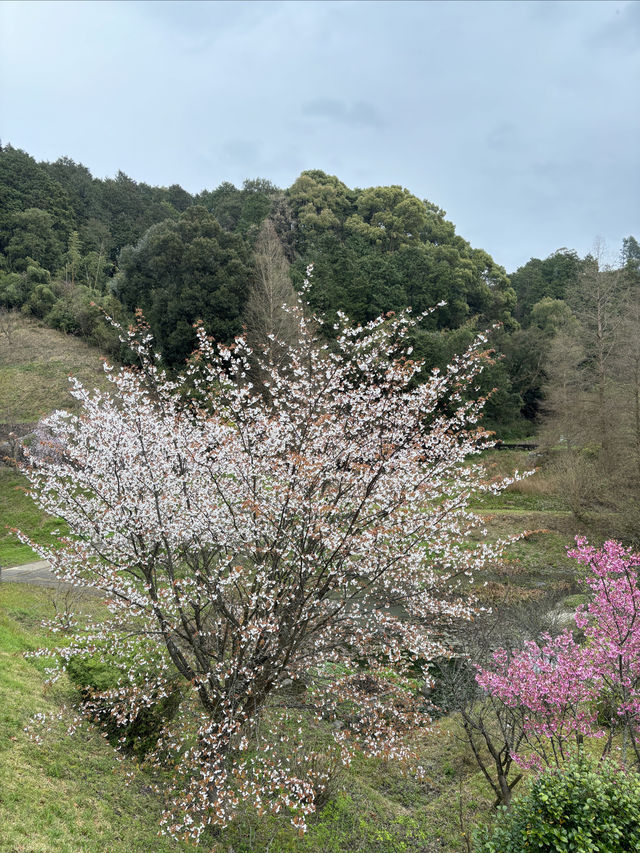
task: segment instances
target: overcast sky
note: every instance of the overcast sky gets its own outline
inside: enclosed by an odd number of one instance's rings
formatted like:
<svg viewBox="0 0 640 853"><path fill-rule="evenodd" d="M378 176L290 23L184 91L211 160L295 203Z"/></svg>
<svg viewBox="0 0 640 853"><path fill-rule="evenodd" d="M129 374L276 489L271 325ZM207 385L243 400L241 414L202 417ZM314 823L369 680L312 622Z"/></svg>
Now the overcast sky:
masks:
<svg viewBox="0 0 640 853"><path fill-rule="evenodd" d="M462 236L487 251L510 272L533 256L544 257L563 245L585 254L599 236L616 255L623 237L633 234L640 239L640 2L621 0L602 2L236 2L4 2L0 3L0 135L3 142L22 148L38 159L54 160L63 154L85 164L98 177L113 176L120 169L137 181L163 185L178 183L193 193L228 180L240 185L245 178L264 177L286 188L303 169L320 168L355 187L397 183L444 208Z"/></svg>

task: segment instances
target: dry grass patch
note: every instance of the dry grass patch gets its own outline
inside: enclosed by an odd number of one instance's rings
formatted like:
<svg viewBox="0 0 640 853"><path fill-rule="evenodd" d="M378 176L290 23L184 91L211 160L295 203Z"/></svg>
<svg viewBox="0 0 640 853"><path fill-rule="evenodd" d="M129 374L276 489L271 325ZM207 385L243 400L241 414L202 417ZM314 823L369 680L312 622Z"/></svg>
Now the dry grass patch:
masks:
<svg viewBox="0 0 640 853"><path fill-rule="evenodd" d="M100 352L79 339L51 329L31 319L16 315L15 324L9 336L0 333L0 423L7 424L32 423L57 408L75 409L76 405L69 392L68 376L76 376L89 387L107 387Z"/></svg>

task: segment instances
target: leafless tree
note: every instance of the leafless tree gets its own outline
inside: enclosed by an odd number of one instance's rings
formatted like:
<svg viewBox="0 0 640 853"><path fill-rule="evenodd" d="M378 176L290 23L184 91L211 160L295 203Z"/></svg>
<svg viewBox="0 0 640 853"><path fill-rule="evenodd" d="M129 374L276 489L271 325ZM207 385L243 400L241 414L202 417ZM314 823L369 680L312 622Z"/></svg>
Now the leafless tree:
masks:
<svg viewBox="0 0 640 853"><path fill-rule="evenodd" d="M581 275L568 292L568 301L577 320L576 326L558 332L548 348L545 370L547 377L545 396L546 421L541 432L543 443L562 450L553 454L554 475L576 518L590 526L597 535L615 536L629 542L637 542L640 516L640 342L640 299L632 270L612 268L604 261L604 248L597 244L593 253L583 262Z"/></svg>
<svg viewBox="0 0 640 853"><path fill-rule="evenodd" d="M281 371L288 347L297 340L299 323L288 309L297 304L298 297L291 281L288 263L272 220L266 219L262 227L255 248L256 275L249 296L245 312L246 338L252 349L261 355L267 350L270 363ZM254 365L253 378L260 385L263 379Z"/></svg>
<svg viewBox="0 0 640 853"><path fill-rule="evenodd" d="M615 354L620 342L625 314L626 278L622 270L611 269L604 261L604 247L597 243L592 255L588 257L583 265L582 273L573 289L569 293L569 301L581 325L581 337L586 357L584 368L593 389L591 397L592 423L597 430L597 438L607 464L614 454L612 423L613 412L612 399L614 380Z"/></svg>
<svg viewBox="0 0 640 853"><path fill-rule="evenodd" d="M569 449L579 448L584 444L588 430L586 423L587 419L586 382L582 372L582 367L586 358L585 351L579 335L575 330L559 330L549 345L545 366L546 382L544 386L544 396L543 411L547 416L542 433L543 443L550 446L560 444Z"/></svg>
<svg viewBox="0 0 640 853"><path fill-rule="evenodd" d="M616 371L620 382L626 392L627 404L623 410L625 430L629 445L632 449L633 467L636 475L640 477L640 292L633 292L627 301L621 328L621 344L616 354Z"/></svg>
<svg viewBox="0 0 640 853"><path fill-rule="evenodd" d="M522 777L513 759L524 738L524 715L521 708L510 707L484 691L476 681L477 666L492 666L492 653L497 648L520 649L524 641L538 636L542 630L554 630L548 615L554 602L550 598L542 602L528 603L515 607L497 606L492 613L460 626L457 632L458 656L440 659L435 664L435 688L430 698L444 713L459 714L461 729L459 736L469 747L482 773L496 796L494 806L511 804L513 790Z"/></svg>

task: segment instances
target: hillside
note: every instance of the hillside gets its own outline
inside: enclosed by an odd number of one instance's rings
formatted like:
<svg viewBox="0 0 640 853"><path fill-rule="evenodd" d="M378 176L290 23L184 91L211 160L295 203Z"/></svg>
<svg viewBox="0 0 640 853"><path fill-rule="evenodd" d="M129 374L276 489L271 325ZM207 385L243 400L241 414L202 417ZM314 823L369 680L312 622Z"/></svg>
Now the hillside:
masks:
<svg viewBox="0 0 640 853"><path fill-rule="evenodd" d="M239 188L228 181L193 195L176 184L166 187L148 186L119 171L115 178L98 179L83 165L63 156L54 162L38 162L25 151L0 145L0 308L18 309L58 330L80 337L116 359L124 357L114 330L105 320L104 311L128 324L136 309L142 309L168 366L180 365L196 344L192 324L200 319L215 338L229 343L245 326L262 279L275 269L264 265L264 236L266 228L283 260L276 265L286 280L288 291L300 290L309 264L314 271L305 297L314 311L326 318L321 333L331 339L336 313L345 312L354 323L365 323L387 312L435 310L424 316L415 332L414 350L429 366L442 368L478 334L492 328L490 343L498 357L481 378L481 393L497 389L486 406L487 423L503 438L528 436L545 407L545 385L557 356L549 360L550 347L559 334L588 335L588 318L580 305L586 282L602 261L563 247L544 260L535 258L509 275L482 247L472 246L435 202L419 197L403 186L348 187L340 178L317 169L304 170L288 188L280 188L264 178L248 179ZM623 239L617 279L626 286L638 278L640 246L633 236Z"/></svg>
<svg viewBox="0 0 640 853"><path fill-rule="evenodd" d="M14 312L3 315L0 330L0 427L6 432L10 425L35 423L39 418L57 408L75 410L76 404L69 391L69 375L77 377L89 387L106 387L102 356L97 349L89 346L79 338L54 330L35 320Z"/></svg>
<svg viewBox="0 0 640 853"><path fill-rule="evenodd" d="M434 366L445 365L488 326L495 358L483 353L485 369L469 395L489 396L483 423L503 438L537 434L535 455L515 449L484 451L482 459L497 477L539 464L540 471L499 495L476 496L471 506L485 521L489 539L517 538L503 558L485 561L474 573L472 589L492 613L451 635L455 666L436 662L434 691L412 682L407 697L434 701L436 723L414 740L420 774L384 760L357 758L349 769L330 768L329 803L312 821L303 840L281 819L244 815L225 831L208 834L213 850L344 851L469 850L468 826L490 819L492 795L475 762L480 754L465 741L456 714L466 707L450 680L469 652L483 654L483 629L522 640L569 623L573 606L584 600L578 566L565 555L576 533L638 541L640 425L640 306L635 285L640 281L640 251L632 237L625 241L620 269L563 249L543 261L533 259L509 278L487 253L465 242L439 208L398 186L354 189L319 170L306 171L285 191L259 179L192 196L176 187L152 189L123 176L101 182L70 160L39 164L23 152L0 147L0 225L5 226L0 242L0 440L4 455L18 457L20 440L29 441L39 419L54 409L76 409L67 378L73 374L89 387L107 385L100 358L127 359L104 312L126 322L141 308L170 372L193 350L193 323L200 318L217 341L229 341L244 327L254 352L275 336L287 341L286 308L301 291L321 320L315 331L332 347L339 312L364 325L382 313L389 317L410 307L421 314L406 351L425 361L419 384ZM0 823L12 850L103 850L107 836L113 850L147 850L162 803L150 772L136 774L137 793L96 809L91 791L100 789L116 763L93 745L95 731L68 747L61 727L49 730L42 750L35 750L22 731L29 713L46 706L71 722L61 703L78 699L65 672L58 693L47 689L41 665L23 661L21 651L44 641L37 625L42 617L65 610L64 592L1 584L0 655L5 656L10 676L0 685L13 700L0 720L16 747L4 753ZM26 481L10 458L0 469L0 566L20 565L36 556L11 530L16 527L41 546L55 546L66 527L37 509L26 492ZM327 716L304 733L316 744L332 733ZM54 495L95 467L80 460ZM142 800L148 799L150 819L132 829ZM122 489L121 495L142 503L136 487ZM89 793L74 783L81 765ZM279 714L279 694L264 716ZM313 277L303 285L306 266L314 263ZM84 513L93 532L97 512ZM84 603L88 611L103 606L95 599ZM128 519L110 528L113 536L129 523ZM115 471L132 469L129 456ZM454 625L442 627L447 644ZM313 668L304 674L315 689ZM100 427L90 426L90 437L102 434ZM235 476L223 467L225 484Z"/></svg>
<svg viewBox="0 0 640 853"><path fill-rule="evenodd" d="M0 449L3 456L15 453L15 437L28 435L41 417L56 409L76 410L76 402L69 392L69 375L77 376L88 388L107 386L100 353L79 339L47 327L41 323L14 312L2 314L0 328ZM23 492L27 481L11 466L0 463L0 565L8 566L20 564L36 558L31 549L20 543L8 528L16 527L26 530L36 541L46 545L53 544L55 538L53 531L61 527L56 520L46 518Z"/></svg>
<svg viewBox="0 0 640 853"><path fill-rule="evenodd" d="M382 313L438 308L420 323L414 347L430 366L443 366L472 340L476 332L498 322L511 331L516 297L504 270L482 248L472 246L446 217L445 210L398 185L351 189L337 177L316 169L306 170L286 189L263 179L246 180L240 189L228 182L193 196L178 186L150 187L120 172L114 179L97 180L84 166L63 156L54 163L38 162L25 152L5 145L0 154L0 307L19 309L57 329L79 336L115 357L121 356L117 339L99 308L127 322L138 307L144 311L167 364L179 365L194 347L193 323L200 318L214 337L229 342L241 331L260 272L259 244L265 223L273 228L292 285L299 290L309 264L315 267L307 297L312 308L328 318L322 332L330 338L336 313L343 310L355 323L366 323ZM487 374L486 387L501 386L500 405L490 404L490 416L503 432L528 433L521 421L522 391L513 385L506 365L496 364Z"/></svg>
<svg viewBox="0 0 640 853"><path fill-rule="evenodd" d="M179 843L153 840L163 799L153 791L155 779L148 771L137 769L129 757L117 762L93 730L87 729L69 741L63 729L72 721L68 703L76 698L66 677L53 691L43 685L42 663L22 660L22 651L48 641L38 626L40 620L65 607L62 595L11 584L1 584L0 656L5 658L7 673L0 690L12 698L0 723L12 743L0 762L4 794L0 816L11 849L103 850L106 838L112 850L183 849ZM344 849L392 853L405 849L435 853L441 849L465 851L469 827L490 818L492 795L463 740L455 717L444 717L416 741L417 759L426 773L421 779L392 762L358 758L349 769L336 771L328 805L311 821L308 834L300 840L285 820L249 816L210 840L215 851L305 850L309 853L341 853ZM525 603L532 614L561 603L574 592L574 566L563 556L575 527L551 480L535 476L496 498L488 498L476 504L494 535L509 535L528 528L541 531L514 546L504 564L493 566L476 579L481 597L488 602ZM99 353L79 341L17 315L2 342L1 376L9 393L6 398L7 419L25 426L47 410L74 405L67 391L67 373L78 374L89 385L104 384ZM60 524L39 514L21 490L24 482L15 469L0 470L0 513L10 526L18 526L43 543L54 544ZM37 747L22 730L35 711L62 715ZM530 464L526 453L495 451L484 458L499 473ZM30 559L30 551L7 534L0 541L0 560L6 565ZM123 774L133 772L133 788L122 787ZM88 601L80 609L99 607L99 603ZM110 796L96 800L96 792L106 790Z"/></svg>

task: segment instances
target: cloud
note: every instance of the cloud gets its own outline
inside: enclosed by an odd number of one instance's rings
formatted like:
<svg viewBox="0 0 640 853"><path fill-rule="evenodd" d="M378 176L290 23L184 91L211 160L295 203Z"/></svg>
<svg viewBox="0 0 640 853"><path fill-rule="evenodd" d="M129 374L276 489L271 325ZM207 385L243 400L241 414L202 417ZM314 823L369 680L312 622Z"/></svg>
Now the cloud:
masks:
<svg viewBox="0 0 640 853"><path fill-rule="evenodd" d="M301 111L303 115L313 118L326 118L349 126L358 127L381 128L385 123L374 105L367 101L358 100L350 104L343 100L320 97L304 103Z"/></svg>
<svg viewBox="0 0 640 853"><path fill-rule="evenodd" d="M38 159L53 160L65 153L86 164L97 176L112 175L121 169L138 181L168 185L178 182L193 191L261 175L286 188L303 169L320 168L352 186L399 184L447 209L462 235L512 269L534 256L543 257L564 243L584 254L598 232L614 243L637 230L640 112L635 109L640 56L640 3L621 0L566 2L366 2L359 0L220 2L15 2L0 0L0 107L3 141L25 149ZM24 33L29 39L29 62L24 63Z"/></svg>
<svg viewBox="0 0 640 853"><path fill-rule="evenodd" d="M515 146L519 144L516 126L511 121L505 121L497 124L492 127L486 137L486 143L489 148L496 151L512 150Z"/></svg>
<svg viewBox="0 0 640 853"><path fill-rule="evenodd" d="M635 1L622 5L618 4L612 17L593 34L590 40L590 45L595 48L603 48L626 49L632 53L640 53L640 3Z"/></svg>
<svg viewBox="0 0 640 853"><path fill-rule="evenodd" d="M234 138L223 143L220 148L221 153L225 162L233 164L238 164L257 163L261 161L261 147L254 140L238 138Z"/></svg>

